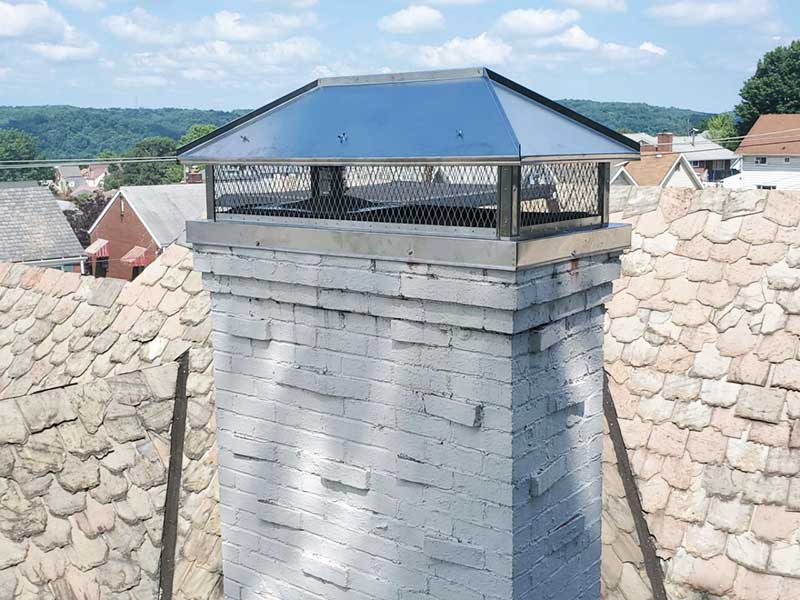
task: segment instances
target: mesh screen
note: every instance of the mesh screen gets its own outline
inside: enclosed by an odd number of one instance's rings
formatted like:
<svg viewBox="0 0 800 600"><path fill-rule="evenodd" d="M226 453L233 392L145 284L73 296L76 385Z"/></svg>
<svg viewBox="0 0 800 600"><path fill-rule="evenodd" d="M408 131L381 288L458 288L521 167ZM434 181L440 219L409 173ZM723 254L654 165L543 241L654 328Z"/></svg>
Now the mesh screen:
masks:
<svg viewBox="0 0 800 600"><path fill-rule="evenodd" d="M602 214L598 192L598 163L590 162L569 162L567 163L539 163L523 166L521 172L520 201L520 228L533 227L540 225L598 216Z"/></svg>
<svg viewBox="0 0 800 600"><path fill-rule="evenodd" d="M250 215L280 219L300 218L304 219L466 228L492 232L497 228L498 206L498 170L497 166L431 165L391 166L385 165L336 166L273 165L215 165L214 170L215 211L219 215ZM520 225L524 227L598 215L597 163L545 163L522 167Z"/></svg>

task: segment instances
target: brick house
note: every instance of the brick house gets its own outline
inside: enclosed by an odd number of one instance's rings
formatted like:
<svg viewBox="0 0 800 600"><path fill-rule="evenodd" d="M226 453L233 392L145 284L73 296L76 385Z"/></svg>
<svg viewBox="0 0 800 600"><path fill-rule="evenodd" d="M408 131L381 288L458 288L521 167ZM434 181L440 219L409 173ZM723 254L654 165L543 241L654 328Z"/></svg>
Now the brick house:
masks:
<svg viewBox="0 0 800 600"><path fill-rule="evenodd" d="M205 217L205 192L203 186L178 184L153 186L127 186L120 189L89 229L91 244L87 249L92 273L99 277L111 277L132 280L166 248L174 242L185 241L185 221Z"/></svg>

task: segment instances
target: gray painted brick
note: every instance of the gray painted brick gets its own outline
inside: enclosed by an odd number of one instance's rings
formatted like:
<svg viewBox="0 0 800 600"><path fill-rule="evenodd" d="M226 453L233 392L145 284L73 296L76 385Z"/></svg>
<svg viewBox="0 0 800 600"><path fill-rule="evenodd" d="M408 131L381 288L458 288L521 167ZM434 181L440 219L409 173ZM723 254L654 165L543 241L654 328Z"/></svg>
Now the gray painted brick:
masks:
<svg viewBox="0 0 800 600"><path fill-rule="evenodd" d="M369 472L363 469L344 464L323 459L320 462L320 476L325 480L337 482L356 489L365 490L369 490Z"/></svg>
<svg viewBox="0 0 800 600"><path fill-rule="evenodd" d="M572 600L599 580L600 456L602 449L602 303L616 271L617 258L597 257L514 273L247 249L197 247L194 252L211 295L217 404L219 474L226 577L231 597L243 600L265 593L293 600L447 600L520 600L550 594L549 600ZM549 579L562 569L581 574L579 583L560 587Z"/></svg>
<svg viewBox="0 0 800 600"><path fill-rule="evenodd" d="M433 395L424 395L424 402L426 413L443 418L456 423L470 427L479 427L481 423L482 410L482 406L459 401Z"/></svg>
<svg viewBox="0 0 800 600"><path fill-rule="evenodd" d="M485 550L482 548L471 546L453 541L449 541L430 537L426 537L424 541L424 552L429 556L434 559L466 566L472 568L479 569L483 567L485 563Z"/></svg>

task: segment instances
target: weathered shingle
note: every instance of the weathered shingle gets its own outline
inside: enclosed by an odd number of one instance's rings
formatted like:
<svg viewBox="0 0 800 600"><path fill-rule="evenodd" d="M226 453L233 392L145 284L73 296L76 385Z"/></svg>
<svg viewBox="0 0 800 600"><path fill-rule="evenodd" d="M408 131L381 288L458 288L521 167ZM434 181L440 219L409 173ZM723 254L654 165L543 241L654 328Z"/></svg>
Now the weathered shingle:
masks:
<svg viewBox="0 0 800 600"><path fill-rule="evenodd" d="M82 247L62 212L56 199L47 188L29 186L16 188L6 187L0 188L0 260L11 262L30 262L51 259L79 257L82 253Z"/></svg>

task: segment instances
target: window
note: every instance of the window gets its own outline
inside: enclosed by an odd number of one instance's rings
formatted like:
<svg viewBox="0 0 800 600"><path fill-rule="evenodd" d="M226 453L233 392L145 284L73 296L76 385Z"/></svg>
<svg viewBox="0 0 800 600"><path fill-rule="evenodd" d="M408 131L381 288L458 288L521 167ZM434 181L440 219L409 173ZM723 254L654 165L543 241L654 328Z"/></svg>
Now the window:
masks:
<svg viewBox="0 0 800 600"><path fill-rule="evenodd" d="M774 190L778 188L774 185L757 185L757 189L762 190Z"/></svg>
<svg viewBox="0 0 800 600"><path fill-rule="evenodd" d="M790 164L791 162L791 157L784 157L784 164Z"/></svg>
<svg viewBox="0 0 800 600"><path fill-rule="evenodd" d="M107 274L109 262L109 257L101 257L96 259L95 276L99 278L106 278Z"/></svg>
<svg viewBox="0 0 800 600"><path fill-rule="evenodd" d="M131 281L135 280L141 273L144 269L144 267L142 266L133 266L132 269L132 274Z"/></svg>
<svg viewBox="0 0 800 600"><path fill-rule="evenodd" d="M767 157L763 156L759 156L755 157L755 164L758 165L766 165L767 163Z"/></svg>
<svg viewBox="0 0 800 600"><path fill-rule="evenodd" d="M701 161L695 161L697 160L691 162L691 163L693 167L701 167Z"/></svg>

